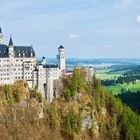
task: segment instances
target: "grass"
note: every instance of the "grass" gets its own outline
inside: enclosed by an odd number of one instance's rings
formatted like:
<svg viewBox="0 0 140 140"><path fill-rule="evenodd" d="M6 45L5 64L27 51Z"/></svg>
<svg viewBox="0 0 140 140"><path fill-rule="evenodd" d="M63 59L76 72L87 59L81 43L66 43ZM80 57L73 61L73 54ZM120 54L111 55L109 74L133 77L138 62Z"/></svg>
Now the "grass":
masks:
<svg viewBox="0 0 140 140"><path fill-rule="evenodd" d="M97 70L96 68L96 73L102 74L105 73L109 72L113 70L112 68L98 68Z"/></svg>
<svg viewBox="0 0 140 140"><path fill-rule="evenodd" d="M113 79L121 76L125 71L126 70L114 71L112 73L111 69L110 71L105 70L104 72L102 71L103 72L96 71L96 76L97 78L102 80L109 79Z"/></svg>
<svg viewBox="0 0 140 140"><path fill-rule="evenodd" d="M122 76L124 72L125 74L126 70L120 70L108 67L106 68L100 68L96 69L96 77L101 80L112 79ZM121 84L117 84L113 86L108 86L107 89L113 93L115 95L119 94L119 92L120 94L122 89L129 90L133 92L135 92L139 90L140 90L140 81L138 81L134 84L131 83L127 84L128 83Z"/></svg>
<svg viewBox="0 0 140 140"><path fill-rule="evenodd" d="M126 90L128 90L132 92L136 92L136 91L140 90L140 81L138 81L134 84L131 83L127 84L128 83L121 84L117 84L113 86L108 86L107 89L113 93L115 95L119 94L121 92L122 88Z"/></svg>
<svg viewBox="0 0 140 140"><path fill-rule="evenodd" d="M122 88L126 90L128 86L125 82L124 84L117 84L113 86L108 86L107 89L113 93L115 95L119 94L121 92Z"/></svg>
<svg viewBox="0 0 140 140"><path fill-rule="evenodd" d="M130 87L129 88L130 91L135 92L139 90L140 90L140 81L139 81L135 84L134 84Z"/></svg>

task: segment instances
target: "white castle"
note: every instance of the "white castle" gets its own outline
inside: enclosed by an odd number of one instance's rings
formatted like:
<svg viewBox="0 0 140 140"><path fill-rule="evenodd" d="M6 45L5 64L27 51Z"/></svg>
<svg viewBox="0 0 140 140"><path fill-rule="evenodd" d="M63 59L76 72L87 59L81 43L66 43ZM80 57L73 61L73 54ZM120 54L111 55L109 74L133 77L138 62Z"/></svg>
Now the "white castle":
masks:
<svg viewBox="0 0 140 140"><path fill-rule="evenodd" d="M61 45L58 49L58 53L57 57L58 63L57 65L47 65L46 63L46 59L47 58L43 57L40 65L39 63L38 65L36 56L32 46L16 46L14 45L11 37L10 38L9 45L7 45L3 44L3 37L1 27L0 30L0 85L8 84L12 84L16 81L18 80L22 80L27 82L30 88L35 88L41 93L43 98L47 98L45 99L49 102L53 102L52 101L54 97L54 80L58 80L61 76L65 75L65 58L64 47ZM90 72L90 79L93 74L93 68L86 69L86 70L89 74Z"/></svg>

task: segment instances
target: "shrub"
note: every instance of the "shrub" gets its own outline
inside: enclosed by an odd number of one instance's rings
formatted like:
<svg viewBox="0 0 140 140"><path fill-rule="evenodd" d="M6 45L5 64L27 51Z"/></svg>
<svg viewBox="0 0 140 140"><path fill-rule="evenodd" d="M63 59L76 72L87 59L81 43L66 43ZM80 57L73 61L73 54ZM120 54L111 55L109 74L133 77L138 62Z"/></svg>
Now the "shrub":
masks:
<svg viewBox="0 0 140 140"><path fill-rule="evenodd" d="M19 102L20 100L20 95L18 89L16 89L16 91L14 93L14 98L16 102Z"/></svg>
<svg viewBox="0 0 140 140"><path fill-rule="evenodd" d="M49 120L50 128L53 130L57 129L56 128L56 124L57 116L57 112L55 108L56 107L50 107L49 112Z"/></svg>
<svg viewBox="0 0 140 140"><path fill-rule="evenodd" d="M69 89L66 89L64 94L64 98L68 101L72 100L71 99L71 94Z"/></svg>

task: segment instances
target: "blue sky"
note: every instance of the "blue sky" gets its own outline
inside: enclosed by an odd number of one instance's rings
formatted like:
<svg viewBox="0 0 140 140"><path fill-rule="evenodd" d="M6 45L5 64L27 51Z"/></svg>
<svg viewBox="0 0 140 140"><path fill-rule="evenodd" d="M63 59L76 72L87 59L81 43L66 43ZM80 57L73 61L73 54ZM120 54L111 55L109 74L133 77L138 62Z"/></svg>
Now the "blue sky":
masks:
<svg viewBox="0 0 140 140"><path fill-rule="evenodd" d="M28 45L33 44L38 58L45 56L49 58L55 58L57 51L57 49L61 43L65 48L67 57L72 58L136 58L140 58L140 0L37 0L0 0L0 25L2 29L4 37L4 43L8 43L10 34L12 34L14 45Z"/></svg>

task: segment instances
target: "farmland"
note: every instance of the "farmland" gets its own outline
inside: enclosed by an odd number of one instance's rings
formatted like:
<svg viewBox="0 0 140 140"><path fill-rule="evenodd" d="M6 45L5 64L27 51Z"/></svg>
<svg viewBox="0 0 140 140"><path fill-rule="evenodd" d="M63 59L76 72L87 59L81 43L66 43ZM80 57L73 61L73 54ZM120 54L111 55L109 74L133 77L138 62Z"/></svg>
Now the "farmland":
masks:
<svg viewBox="0 0 140 140"><path fill-rule="evenodd" d="M96 77L101 80L114 80L118 78L118 77L122 77L124 76L123 74L128 71L132 69L132 67L128 68L127 66L127 68L123 68L123 70L121 66L120 67L116 66L118 67L111 67L99 68L95 70ZM140 80L136 80L133 84L133 82L125 83L127 82L121 83L119 83L111 85L106 86L106 87L112 94L116 95L122 92L123 91L128 91L128 90L132 92L136 92L136 91L140 90Z"/></svg>

